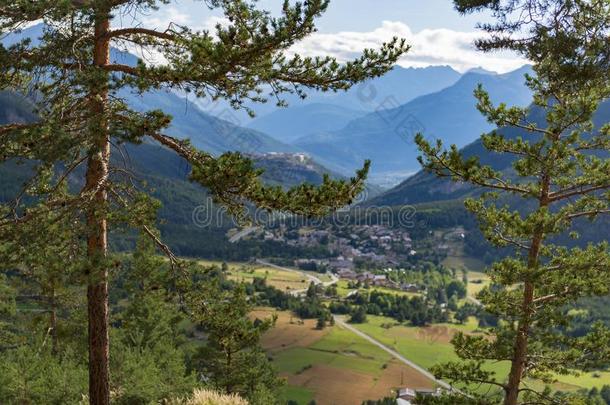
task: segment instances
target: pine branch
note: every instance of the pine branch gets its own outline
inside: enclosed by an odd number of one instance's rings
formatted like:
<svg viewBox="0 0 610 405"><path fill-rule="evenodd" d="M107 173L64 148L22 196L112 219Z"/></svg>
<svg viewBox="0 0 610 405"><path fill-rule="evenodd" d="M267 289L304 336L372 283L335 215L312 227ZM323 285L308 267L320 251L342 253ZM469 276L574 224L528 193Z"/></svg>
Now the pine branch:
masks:
<svg viewBox="0 0 610 405"><path fill-rule="evenodd" d="M610 182L594 186L586 187L586 189L584 185L569 187L555 192L550 193L549 198L550 202L554 202L570 198L570 197L589 194L594 193L592 192L608 189L610 189Z"/></svg>
<svg viewBox="0 0 610 405"><path fill-rule="evenodd" d="M596 210L592 210L583 212L581 212L570 214L566 217L570 219L575 219L580 217L589 216L595 216L601 214L606 214L610 213L610 209L600 209Z"/></svg>
<svg viewBox="0 0 610 405"><path fill-rule="evenodd" d="M531 191L521 187L511 185L497 175L489 176L485 179L474 178L468 173L447 162L444 156L436 152L428 156L431 160L431 166L427 167L430 170L434 172L440 177L452 177L460 179L466 182L486 188L511 192L527 195L531 194ZM485 180L494 180L498 183L493 183Z"/></svg>
<svg viewBox="0 0 610 405"><path fill-rule="evenodd" d="M14 131L18 131L22 130L29 129L36 127L40 125L39 123L36 123L32 124L14 124L0 125L0 135L5 135Z"/></svg>
<svg viewBox="0 0 610 405"><path fill-rule="evenodd" d="M140 76L140 73L137 68L132 67L128 65L120 64L111 64L107 65L100 66L98 67L102 69L109 72L119 72L129 74L133 76Z"/></svg>
<svg viewBox="0 0 610 405"><path fill-rule="evenodd" d="M136 35L142 35L156 38L171 41L173 41L177 39L176 33L169 29L161 32L153 29L149 29L136 27L132 28L117 29L109 32L107 36L109 38L115 38Z"/></svg>
<svg viewBox="0 0 610 405"><path fill-rule="evenodd" d="M568 294L571 290L569 288L565 288L563 292L550 294L533 299L532 304L543 304L547 302L555 299L562 295Z"/></svg>
<svg viewBox="0 0 610 405"><path fill-rule="evenodd" d="M168 135L160 134L162 133L152 132L153 133L148 133L148 135L163 145L171 149L186 160L191 163L203 162L209 159L213 159L211 155L198 153L200 154L195 153L193 149L189 147L188 143Z"/></svg>

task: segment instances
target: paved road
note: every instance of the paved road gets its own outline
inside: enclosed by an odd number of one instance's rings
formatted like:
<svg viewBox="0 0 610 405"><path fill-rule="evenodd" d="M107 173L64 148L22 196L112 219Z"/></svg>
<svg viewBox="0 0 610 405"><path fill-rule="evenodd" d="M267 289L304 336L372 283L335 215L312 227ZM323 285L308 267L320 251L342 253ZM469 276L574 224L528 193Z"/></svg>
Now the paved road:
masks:
<svg viewBox="0 0 610 405"><path fill-rule="evenodd" d="M331 280L327 282L324 282L314 275L295 269L290 268L277 265L266 261L261 259L257 259L256 262L263 265L281 270L297 273L308 279L316 285L321 285L327 287L336 283L339 281L339 278L335 275L331 273L327 273L331 278ZM289 293L294 296L298 296L306 293L308 289L303 289L299 290L293 290Z"/></svg>
<svg viewBox="0 0 610 405"><path fill-rule="evenodd" d="M419 366L382 343L359 330L345 322L341 317L334 315L335 323L349 330L385 351L398 360L410 367L416 370L442 387L448 390L454 390L449 384L441 380L436 379L429 371Z"/></svg>
<svg viewBox="0 0 610 405"><path fill-rule="evenodd" d="M459 391L446 382L437 379L429 371L409 360L394 350L368 335L347 323L339 316L333 315L335 323L347 329L385 351L398 360L408 366L414 369L433 381L440 386L448 390ZM322 283L325 287L337 283L339 279L335 274L328 273L332 279L328 282L323 282L318 278L316 276L293 269L276 265L257 258L256 262L263 265L287 271L296 272L308 278L317 285ZM297 296L305 293L308 289L291 291L291 294ZM467 297L472 299L474 303L480 305L480 302L472 297Z"/></svg>
<svg viewBox="0 0 610 405"><path fill-rule="evenodd" d="M348 324L340 317L336 315L333 315L335 323L347 329L385 351L398 360L410 367L416 370L442 387L448 390L458 391L447 383L441 380L436 379L429 371L404 357L394 350L368 335ZM327 282L323 282L315 276L298 270L276 265L257 258L256 262L260 264L281 270L296 272L308 278L317 285L321 284L326 287L333 284L337 283L339 279L336 275L329 273L331 281ZM291 291L291 294L297 296L305 293L308 289Z"/></svg>

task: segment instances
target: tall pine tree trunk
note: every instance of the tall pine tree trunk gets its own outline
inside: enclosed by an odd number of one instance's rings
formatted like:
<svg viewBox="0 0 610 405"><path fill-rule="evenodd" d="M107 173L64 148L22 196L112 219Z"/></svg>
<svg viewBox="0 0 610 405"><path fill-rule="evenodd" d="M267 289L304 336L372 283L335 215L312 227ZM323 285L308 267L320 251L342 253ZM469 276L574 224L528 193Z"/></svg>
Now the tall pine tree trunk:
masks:
<svg viewBox="0 0 610 405"><path fill-rule="evenodd" d="M50 308L51 308L49 321L51 333L52 341L52 354L55 355L58 353L58 348L59 342L58 344L57 321L57 304L56 297L55 288L53 285L50 300Z"/></svg>
<svg viewBox="0 0 610 405"><path fill-rule="evenodd" d="M524 286L523 297L521 305L521 317L518 326L515 340L511 365L505 397L504 405L517 405L520 387L527 361L528 347L528 342L534 307L533 309L535 286L531 281L525 281ZM540 224L534 233L528 255L528 271L534 272L538 269L540 251L544 237L544 229ZM541 190L539 198L539 208L549 207L549 200L550 180L548 176L544 176L541 183Z"/></svg>
<svg viewBox="0 0 610 405"><path fill-rule="evenodd" d="M524 293L522 305L524 312L518 327L509 377L506 392L504 405L514 405L518 404L519 391L522 378L526 363L529 331L530 326L531 308L533 300L534 287L532 283L526 282L524 288Z"/></svg>
<svg viewBox="0 0 610 405"><path fill-rule="evenodd" d="M109 137L106 120L103 116L105 111L108 96L107 83L101 80L92 86L90 97L91 107L91 125L89 129L93 145L88 157L88 163L86 177L86 190L96 190L92 203L87 214L87 253L89 264L89 277L87 293L88 303L89 382L89 397L91 405L109 405L109 344L108 321L108 276L106 259L107 253L107 226L106 213L107 194L104 184L107 180L110 149ZM95 31L94 65L103 66L109 64L109 41L106 35L109 30L110 24L108 13L97 12Z"/></svg>

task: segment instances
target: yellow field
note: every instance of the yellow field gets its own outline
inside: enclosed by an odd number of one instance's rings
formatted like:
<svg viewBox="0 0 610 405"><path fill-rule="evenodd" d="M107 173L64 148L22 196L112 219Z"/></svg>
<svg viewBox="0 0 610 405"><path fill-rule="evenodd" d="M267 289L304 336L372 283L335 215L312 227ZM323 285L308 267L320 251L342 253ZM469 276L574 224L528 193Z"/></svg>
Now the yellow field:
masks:
<svg viewBox="0 0 610 405"><path fill-rule="evenodd" d="M475 271L468 271L467 274L468 280L467 291L467 295L476 298L476 295L484 288L490 284L490 279L487 274Z"/></svg>
<svg viewBox="0 0 610 405"><path fill-rule="evenodd" d="M418 293L407 292L384 287L371 287L367 289L362 288L359 290L367 292L377 291L389 294L404 296L412 297L417 296L422 296ZM342 279L337 282L337 290L339 297L344 297L352 291L355 290L348 288L348 280Z"/></svg>
<svg viewBox="0 0 610 405"><path fill-rule="evenodd" d="M250 283L255 278L267 278L267 285L271 285L279 289L288 291L305 289L309 286L309 281L304 275L294 272L282 270L254 263L227 263L229 268L228 279ZM220 266L222 262L200 260L199 263L205 266L216 265Z"/></svg>

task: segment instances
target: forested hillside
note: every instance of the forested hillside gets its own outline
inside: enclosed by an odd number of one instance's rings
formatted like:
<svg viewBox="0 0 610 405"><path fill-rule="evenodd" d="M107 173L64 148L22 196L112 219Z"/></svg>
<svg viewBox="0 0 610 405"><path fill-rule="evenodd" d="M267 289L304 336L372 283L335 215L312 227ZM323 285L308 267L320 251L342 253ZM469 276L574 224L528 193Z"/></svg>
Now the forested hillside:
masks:
<svg viewBox="0 0 610 405"><path fill-rule="evenodd" d="M428 2L309 0L16 0L0 1L0 405L610 405L610 0L443 0Z"/></svg>
<svg viewBox="0 0 610 405"><path fill-rule="evenodd" d="M165 147L146 142L138 145L126 144L116 145L117 152L113 158L112 165L133 175L133 180L144 190L148 190L152 196L160 201L158 226L165 241L179 255L194 257L221 258L228 260L246 260L261 253L261 249L270 251L275 248L273 243L264 244L245 242L235 245L228 242L226 231L239 225L214 204L206 189L188 180L192 168L184 159L169 152ZM324 174L330 174L337 178L341 178L306 156L289 153L264 154L251 149L252 144L238 144L242 140L257 142L262 139L257 133L255 138L247 138L249 131L200 112L197 107L191 104L188 114L177 116L174 129L183 134L194 134L193 144L210 146L214 139L222 139L222 144L214 143L212 150L241 149L254 160L256 166L264 171L263 178L269 184L291 187L302 183L321 184ZM0 201L10 202L17 197L32 174L32 166L28 161L13 160L0 165ZM37 119L27 99L4 91L0 96L0 123L28 122ZM176 111L185 106L184 101L168 92L160 95L150 94L146 96L146 108L160 107ZM115 232L110 239L114 248L122 251L132 249L135 245L135 234L128 232ZM73 173L68 180L74 190L81 188L85 179L82 170ZM381 192L376 186L370 186L366 194L372 196ZM283 249L288 254L298 254L298 250ZM274 148L275 140L264 146ZM228 137L224 130L234 135L234 139ZM137 104L143 109L145 104Z"/></svg>

